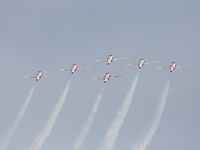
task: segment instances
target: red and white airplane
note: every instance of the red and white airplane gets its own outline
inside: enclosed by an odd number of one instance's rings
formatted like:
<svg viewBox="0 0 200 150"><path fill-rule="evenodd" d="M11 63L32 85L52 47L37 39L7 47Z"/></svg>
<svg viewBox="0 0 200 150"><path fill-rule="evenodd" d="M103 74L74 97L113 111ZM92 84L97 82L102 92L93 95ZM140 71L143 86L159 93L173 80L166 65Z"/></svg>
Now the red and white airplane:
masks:
<svg viewBox="0 0 200 150"><path fill-rule="evenodd" d="M45 74L47 75L44 74L40 71L39 70L35 76L24 76L24 78L36 78L36 82L37 81L41 78L43 77L55 75L56 74Z"/></svg>
<svg viewBox="0 0 200 150"><path fill-rule="evenodd" d="M120 76L112 76L108 73L106 73L104 77L92 78L94 80L104 80L104 84L105 83L109 80L115 78L122 77Z"/></svg>
<svg viewBox="0 0 200 150"><path fill-rule="evenodd" d="M81 69L90 68L90 66L84 67L79 67L75 64L73 64L71 68L72 69L59 69L59 71L71 71L72 74L76 71Z"/></svg>
<svg viewBox="0 0 200 150"><path fill-rule="evenodd" d="M132 65L139 66L139 70L142 66L153 63L157 63L157 61L149 62L145 62L145 60L141 58L138 63L133 63L135 64L131 63L125 64L128 65Z"/></svg>
<svg viewBox="0 0 200 150"><path fill-rule="evenodd" d="M100 60L94 60L96 61L100 61L107 62L108 65L112 62L116 60L119 60L127 58L125 57L119 58L115 58L111 55L109 55L107 59L103 60L99 59Z"/></svg>
<svg viewBox="0 0 200 150"><path fill-rule="evenodd" d="M170 69L170 73L171 72L175 69L177 68L186 67L190 65L185 65L177 66L175 62L172 62L170 66L166 67L158 67L158 69Z"/></svg>

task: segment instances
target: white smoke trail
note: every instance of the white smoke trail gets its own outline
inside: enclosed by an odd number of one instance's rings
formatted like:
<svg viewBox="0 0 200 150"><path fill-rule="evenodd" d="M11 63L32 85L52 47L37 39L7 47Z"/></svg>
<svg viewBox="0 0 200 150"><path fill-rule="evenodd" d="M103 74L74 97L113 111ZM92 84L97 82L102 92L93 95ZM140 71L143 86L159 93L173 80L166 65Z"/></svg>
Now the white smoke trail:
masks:
<svg viewBox="0 0 200 150"><path fill-rule="evenodd" d="M36 86L33 86L27 98L22 107L17 115L17 116L14 121L9 131L5 136L3 140L0 145L0 150L5 150L7 146L11 140L16 130L20 124L21 120L23 117L26 111L28 105L30 101L34 91L35 87Z"/></svg>
<svg viewBox="0 0 200 150"><path fill-rule="evenodd" d="M105 136L105 139L103 144L101 145L100 150L111 150L113 148L115 140L117 136L118 132L121 127L123 123L123 119L125 118L127 113L134 94L134 92L136 88L137 83L139 75L137 74L134 79L132 84L128 92L126 97L121 106L121 108L117 114L111 126L108 130Z"/></svg>
<svg viewBox="0 0 200 150"><path fill-rule="evenodd" d="M76 142L75 141L74 149L76 150L80 150L85 140L85 138L90 129L92 123L94 119L96 113L100 104L100 103L102 96L103 89L102 89L100 94L98 95L97 99L94 104L90 114L82 130L82 131L79 136Z"/></svg>
<svg viewBox="0 0 200 150"><path fill-rule="evenodd" d="M45 141L46 139L49 135L53 127L58 116L61 109L62 108L66 98L70 85L71 81L69 81L64 90L60 98L51 114L50 118L47 120L46 124L45 124L43 129L35 140L31 147L29 147L29 150L39 150Z"/></svg>
<svg viewBox="0 0 200 150"><path fill-rule="evenodd" d="M145 135L143 139L139 140L141 141L137 143L133 148L133 150L145 150L147 146L151 141L157 129L160 122L160 121L163 111L164 110L167 98L170 84L170 81L169 80L167 81L162 93L161 92L160 101L158 105L155 110L155 115L153 117L153 121L151 126L149 130L146 135Z"/></svg>

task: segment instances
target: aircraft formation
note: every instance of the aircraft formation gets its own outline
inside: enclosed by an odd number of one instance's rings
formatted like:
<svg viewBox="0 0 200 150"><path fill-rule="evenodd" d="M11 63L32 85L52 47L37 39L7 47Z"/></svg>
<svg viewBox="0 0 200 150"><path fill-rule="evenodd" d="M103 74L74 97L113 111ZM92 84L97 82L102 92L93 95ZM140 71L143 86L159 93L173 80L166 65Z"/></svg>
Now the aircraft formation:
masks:
<svg viewBox="0 0 200 150"><path fill-rule="evenodd" d="M108 55L107 59L99 59L94 61L101 62L107 62L107 63L109 66L111 62L118 60L126 59L126 57L116 58L113 57L113 55ZM129 63L125 65L131 65L138 66L139 68L139 69L145 65L150 64L157 63L157 61L147 62L142 58L141 58L138 63ZM112 76L108 73L107 73L103 76L105 77L96 77L91 79L96 80L104 80L104 84L105 83L109 80L115 78L121 77L121 75L117 76ZM190 66L188 65L183 65L177 66L175 62L172 62L170 66L162 67L158 67L158 69L169 69L170 71L171 72L176 69L178 68ZM82 69L90 68L90 66L82 67L78 67L77 64L73 64L71 68L69 69L59 69L59 71L71 71L72 75L75 71ZM36 78L36 82L37 81L43 77L55 75L56 74L44 74L40 71L39 70L35 76L24 76L24 78Z"/></svg>

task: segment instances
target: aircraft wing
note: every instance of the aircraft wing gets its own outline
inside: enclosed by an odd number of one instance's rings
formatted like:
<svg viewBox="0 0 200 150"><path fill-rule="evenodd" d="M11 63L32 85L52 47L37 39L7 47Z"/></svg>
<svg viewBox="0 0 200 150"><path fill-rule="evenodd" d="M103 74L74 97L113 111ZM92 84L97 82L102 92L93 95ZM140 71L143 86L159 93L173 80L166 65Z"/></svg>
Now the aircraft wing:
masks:
<svg viewBox="0 0 200 150"><path fill-rule="evenodd" d="M112 76L109 78L115 78L122 77L122 75L118 76Z"/></svg>
<svg viewBox="0 0 200 150"><path fill-rule="evenodd" d="M90 68L90 66L87 66L85 67L78 67L78 71L80 69L82 69Z"/></svg>
<svg viewBox="0 0 200 150"><path fill-rule="evenodd" d="M47 75L43 75L43 77L47 76L51 76L56 74L45 74Z"/></svg>
<svg viewBox="0 0 200 150"><path fill-rule="evenodd" d="M71 71L71 69L59 69L59 71Z"/></svg>
<svg viewBox="0 0 200 150"><path fill-rule="evenodd" d="M106 60L102 60L101 59L97 60L94 61L102 61L107 62L107 58Z"/></svg>
<svg viewBox="0 0 200 150"><path fill-rule="evenodd" d="M145 64L157 63L157 61L152 61L154 62L146 62Z"/></svg>
<svg viewBox="0 0 200 150"><path fill-rule="evenodd" d="M176 68L186 67L190 65L182 65L180 66L176 66Z"/></svg>
<svg viewBox="0 0 200 150"><path fill-rule="evenodd" d="M24 78L36 78L38 76L24 76Z"/></svg>
<svg viewBox="0 0 200 150"><path fill-rule="evenodd" d="M158 69L170 69L172 67L158 67Z"/></svg>
<svg viewBox="0 0 200 150"><path fill-rule="evenodd" d="M121 57L123 58L114 58L114 60L117 60L126 59L126 57Z"/></svg>
<svg viewBox="0 0 200 150"><path fill-rule="evenodd" d="M98 78L91 78L94 80L104 80L104 77L100 77Z"/></svg>
<svg viewBox="0 0 200 150"><path fill-rule="evenodd" d="M138 66L138 63L129 63L127 64L125 65L133 65Z"/></svg>

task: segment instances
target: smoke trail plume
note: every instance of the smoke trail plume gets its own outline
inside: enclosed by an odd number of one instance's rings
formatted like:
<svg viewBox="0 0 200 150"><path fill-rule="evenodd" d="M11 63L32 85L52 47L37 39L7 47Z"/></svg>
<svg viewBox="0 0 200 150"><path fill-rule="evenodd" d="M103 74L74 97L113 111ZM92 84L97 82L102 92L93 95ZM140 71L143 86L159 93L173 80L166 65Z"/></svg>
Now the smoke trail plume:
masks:
<svg viewBox="0 0 200 150"><path fill-rule="evenodd" d="M170 84L170 81L167 81L162 93L161 92L160 101L158 105L155 110L155 113L153 117L153 121L151 126L149 130L146 134L143 139L139 140L141 141L137 143L133 148L133 150L145 150L147 146L151 141L157 129L160 122L160 121L163 111L164 110L167 98Z"/></svg>
<svg viewBox="0 0 200 150"><path fill-rule="evenodd" d="M16 130L20 124L21 120L23 117L26 111L28 105L30 101L34 91L35 87L36 86L33 86L27 98L22 107L17 115L17 116L14 121L9 131L5 136L3 140L0 145L0 150L5 150L7 146L11 140Z"/></svg>
<svg viewBox="0 0 200 150"><path fill-rule="evenodd" d="M46 124L45 124L43 129L35 140L31 147L29 147L29 150L39 150L45 141L46 139L49 135L53 127L58 116L61 109L62 108L66 98L70 85L71 81L69 81L64 90L60 98L51 114L50 118L47 120Z"/></svg>
<svg viewBox="0 0 200 150"><path fill-rule="evenodd" d="M103 144L101 145L100 150L111 150L113 148L115 140L117 136L118 132L121 127L123 123L123 119L125 118L127 113L134 94L139 76L140 75L136 75L130 88L125 99L124 100L121 106L121 108L118 112L111 126L108 130L105 136L105 139Z"/></svg>
<svg viewBox="0 0 200 150"><path fill-rule="evenodd" d="M100 104L100 103L102 96L103 89L102 89L100 94L98 95L97 99L94 104L90 114L84 126L83 127L83 128L74 146L74 149L76 150L80 150L83 144L84 144L85 138L90 129L92 123L94 119L96 113Z"/></svg>

